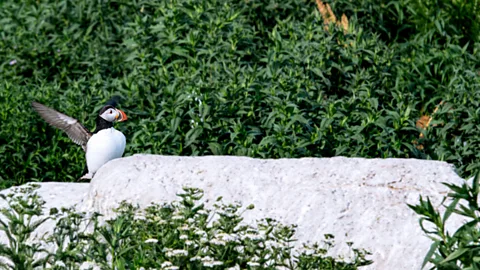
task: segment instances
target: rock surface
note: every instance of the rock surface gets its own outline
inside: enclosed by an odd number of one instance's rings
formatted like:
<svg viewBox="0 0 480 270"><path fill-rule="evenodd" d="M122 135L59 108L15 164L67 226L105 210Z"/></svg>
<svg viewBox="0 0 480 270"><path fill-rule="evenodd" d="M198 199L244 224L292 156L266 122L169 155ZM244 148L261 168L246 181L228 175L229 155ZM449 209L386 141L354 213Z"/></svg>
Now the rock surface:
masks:
<svg viewBox="0 0 480 270"><path fill-rule="evenodd" d="M348 254L348 248L345 242L352 241L355 247L365 248L373 253L369 258L375 263L361 269L419 269L431 242L423 233L418 224L418 217L406 204L417 204L419 196L429 196L434 205L438 205L448 189L441 182L460 184L464 181L454 171L452 166L444 162L409 159L374 159L346 158L258 159L224 156L188 157L145 155L136 155L109 162L99 170L90 184L79 184L43 183L39 192L50 206L67 206L78 203L77 209L88 212L97 212L110 216L114 215L111 210L124 200L147 207L151 202L167 202L179 199L176 195L186 185L203 189L205 193L204 200L209 207L220 195L225 203L239 201L246 206L253 202L255 209L244 214L245 222L251 222L264 217L272 217L286 224L297 224L297 245L309 241L320 241L326 233L335 235L337 246L333 251L342 254ZM455 220L451 226L457 227L462 220Z"/></svg>

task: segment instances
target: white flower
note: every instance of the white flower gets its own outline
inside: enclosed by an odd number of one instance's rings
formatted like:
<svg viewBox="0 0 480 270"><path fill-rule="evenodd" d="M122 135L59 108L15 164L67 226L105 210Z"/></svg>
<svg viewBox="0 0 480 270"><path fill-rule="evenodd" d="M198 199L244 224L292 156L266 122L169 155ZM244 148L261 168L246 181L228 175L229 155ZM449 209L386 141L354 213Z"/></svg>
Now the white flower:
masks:
<svg viewBox="0 0 480 270"><path fill-rule="evenodd" d="M256 234L246 233L248 234L246 234L241 237L243 239L241 240L249 239L247 240L252 240L256 241L263 240L264 238L263 236Z"/></svg>
<svg viewBox="0 0 480 270"><path fill-rule="evenodd" d="M182 234L182 236L181 234L179 238L182 240L187 240L188 239L188 235Z"/></svg>
<svg viewBox="0 0 480 270"><path fill-rule="evenodd" d="M275 264L275 260L271 259L267 261L264 263L264 266L269 267L273 266Z"/></svg>
<svg viewBox="0 0 480 270"><path fill-rule="evenodd" d="M212 258L208 256L205 257L201 259L203 266L208 267L213 267L223 265L223 262L219 261L216 261Z"/></svg>
<svg viewBox="0 0 480 270"><path fill-rule="evenodd" d="M244 254L244 247L242 246L235 246L234 250L237 251L237 252L242 254L243 252Z"/></svg>
<svg viewBox="0 0 480 270"><path fill-rule="evenodd" d="M276 241L269 240L268 239L265 243L268 248L283 248L284 246L284 245Z"/></svg>
<svg viewBox="0 0 480 270"><path fill-rule="evenodd" d="M191 262L201 260L201 257L197 256L190 258L190 261L193 261Z"/></svg>
<svg viewBox="0 0 480 270"><path fill-rule="evenodd" d="M197 235L202 236L206 236L207 234L205 231L201 230L196 230L194 233Z"/></svg>
<svg viewBox="0 0 480 270"><path fill-rule="evenodd" d="M228 268L225 270L240 270L240 268L238 264L237 264L233 267Z"/></svg>
<svg viewBox="0 0 480 270"><path fill-rule="evenodd" d="M168 249L165 255L168 257L177 257L188 256L188 252L187 250L179 249Z"/></svg>
<svg viewBox="0 0 480 270"><path fill-rule="evenodd" d="M196 214L201 215L209 215L207 214L209 213L204 210L199 210L199 212L198 210Z"/></svg>
<svg viewBox="0 0 480 270"><path fill-rule="evenodd" d="M184 218L184 216L178 215L174 215L176 216L172 216L172 220L183 220Z"/></svg>
<svg viewBox="0 0 480 270"><path fill-rule="evenodd" d="M145 220L146 219L145 216L141 215L136 215L134 218L134 220Z"/></svg>
<svg viewBox="0 0 480 270"><path fill-rule="evenodd" d="M211 242L210 243L214 245L221 246L219 245L224 246L225 246L226 243L224 243L226 242L219 239L213 239L209 241Z"/></svg>
<svg viewBox="0 0 480 270"><path fill-rule="evenodd" d="M162 263L161 266L163 268L167 267L172 266L172 263L168 261L166 261Z"/></svg>
<svg viewBox="0 0 480 270"><path fill-rule="evenodd" d="M235 214L228 212L220 210L217 212L219 215L225 216L229 218L232 218L236 216Z"/></svg>
<svg viewBox="0 0 480 270"><path fill-rule="evenodd" d="M17 62L17 60L13 59L15 60L11 60L9 63L9 65L15 65Z"/></svg>
<svg viewBox="0 0 480 270"><path fill-rule="evenodd" d="M247 262L247 266L248 265L252 267L258 267L261 265L257 262Z"/></svg>
<svg viewBox="0 0 480 270"><path fill-rule="evenodd" d="M158 240L156 239L149 239L145 240L145 243L158 243Z"/></svg>
<svg viewBox="0 0 480 270"><path fill-rule="evenodd" d="M194 245L196 243L194 241L188 240L186 242L185 240L185 245L190 246Z"/></svg>
<svg viewBox="0 0 480 270"><path fill-rule="evenodd" d="M190 227L186 224L182 225L184 226L178 227L178 230L185 231L191 230L190 229Z"/></svg>
<svg viewBox="0 0 480 270"><path fill-rule="evenodd" d="M217 234L216 237L222 239L223 241L230 242L236 242L238 238L238 236L234 234L219 233L221 234Z"/></svg>
<svg viewBox="0 0 480 270"><path fill-rule="evenodd" d="M55 266L64 267L66 267L65 263L62 261L56 261L55 264Z"/></svg>

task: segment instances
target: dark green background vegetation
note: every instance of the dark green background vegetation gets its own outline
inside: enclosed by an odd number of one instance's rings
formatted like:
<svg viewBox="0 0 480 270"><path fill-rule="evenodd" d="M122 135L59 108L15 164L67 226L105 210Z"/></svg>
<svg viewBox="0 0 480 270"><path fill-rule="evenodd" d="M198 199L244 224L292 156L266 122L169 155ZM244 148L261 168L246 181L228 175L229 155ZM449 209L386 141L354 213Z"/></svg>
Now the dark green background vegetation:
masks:
<svg viewBox="0 0 480 270"><path fill-rule="evenodd" d="M116 93L124 98L120 106L129 115L129 121L116 125L127 137L126 155L149 153L172 155L244 155L261 158L346 156L351 157L388 157L444 160L455 164L462 176L471 175L477 166L480 153L479 80L479 1L429 1L335 0L330 4L339 19L344 12L349 19L349 30L345 35L342 29L333 27L326 31L314 1L300 0L181 0L147 1L67 0L33 1L3 0L0 6L0 188L30 181L72 181L79 177L84 165L84 153L61 132L49 126L33 112L28 103L36 100L78 119L92 130L96 114L105 101ZM415 123L422 114L431 114L440 101L444 101L421 140ZM421 151L415 147L414 140L425 146Z"/></svg>

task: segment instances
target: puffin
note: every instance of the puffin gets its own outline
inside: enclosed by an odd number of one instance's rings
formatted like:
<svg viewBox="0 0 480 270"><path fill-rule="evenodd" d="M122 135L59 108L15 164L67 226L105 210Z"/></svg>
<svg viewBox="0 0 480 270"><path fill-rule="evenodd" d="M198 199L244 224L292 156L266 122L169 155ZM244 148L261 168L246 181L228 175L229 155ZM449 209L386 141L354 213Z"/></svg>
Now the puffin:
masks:
<svg viewBox="0 0 480 270"><path fill-rule="evenodd" d="M93 133L90 131L76 119L55 110L35 101L31 103L34 110L49 124L54 127L64 131L73 142L81 146L85 152L86 160L86 165L82 174L78 180L91 180L100 167L109 161L123 156L126 144L126 139L123 133L113 127L113 122L122 122L127 120L127 116L124 111L116 108L118 98L114 97L103 106L96 117L96 128Z"/></svg>

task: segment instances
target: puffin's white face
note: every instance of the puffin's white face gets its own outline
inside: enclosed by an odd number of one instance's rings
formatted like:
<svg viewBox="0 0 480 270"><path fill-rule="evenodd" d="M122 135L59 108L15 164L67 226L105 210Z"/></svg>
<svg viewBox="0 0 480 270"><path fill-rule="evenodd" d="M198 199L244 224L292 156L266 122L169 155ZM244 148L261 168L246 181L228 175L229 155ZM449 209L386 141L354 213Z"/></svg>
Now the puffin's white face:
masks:
<svg viewBox="0 0 480 270"><path fill-rule="evenodd" d="M122 111L118 109L111 107L109 108L108 108L102 113L100 115L103 119L109 122L113 122L116 121L121 122L127 120L127 118L126 114Z"/></svg>

